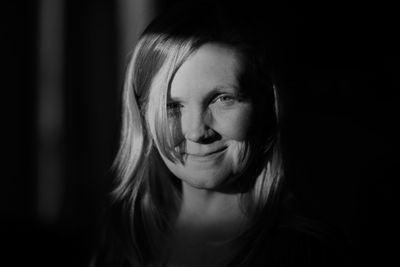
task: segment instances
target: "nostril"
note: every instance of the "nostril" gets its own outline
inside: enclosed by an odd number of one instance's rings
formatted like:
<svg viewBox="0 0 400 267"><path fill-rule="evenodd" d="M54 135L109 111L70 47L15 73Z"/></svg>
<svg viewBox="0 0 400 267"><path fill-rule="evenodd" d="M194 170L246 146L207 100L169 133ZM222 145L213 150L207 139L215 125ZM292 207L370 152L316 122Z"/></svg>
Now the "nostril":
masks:
<svg viewBox="0 0 400 267"><path fill-rule="evenodd" d="M192 142L206 144L214 142L222 138L221 137L216 131L215 132L212 128L206 127L201 128L203 129L197 129L189 131L187 133L185 137L186 139Z"/></svg>
<svg viewBox="0 0 400 267"><path fill-rule="evenodd" d="M208 111L198 110L194 110L196 111L189 112L184 116L182 121L184 130L183 132L186 139L190 141L200 143L208 142L216 138L216 133L210 126L210 115Z"/></svg>
<svg viewBox="0 0 400 267"><path fill-rule="evenodd" d="M186 133L186 139L191 140L189 141L197 142L207 137L209 133L208 134L209 130L208 128L207 130L205 126L199 126L195 128L188 129Z"/></svg>

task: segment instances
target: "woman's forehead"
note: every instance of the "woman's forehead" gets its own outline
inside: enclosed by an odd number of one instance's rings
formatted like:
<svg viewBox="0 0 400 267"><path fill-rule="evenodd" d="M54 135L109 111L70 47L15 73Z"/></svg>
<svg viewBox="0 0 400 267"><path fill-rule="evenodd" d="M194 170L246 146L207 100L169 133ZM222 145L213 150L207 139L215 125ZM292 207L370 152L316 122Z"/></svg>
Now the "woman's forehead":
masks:
<svg viewBox="0 0 400 267"><path fill-rule="evenodd" d="M229 47L216 44L205 44L193 53L181 66L177 71L172 81L169 94L171 99L179 98L183 98L195 96L213 90L235 90L239 87L238 80L238 73L240 66L240 59L236 51Z"/></svg>

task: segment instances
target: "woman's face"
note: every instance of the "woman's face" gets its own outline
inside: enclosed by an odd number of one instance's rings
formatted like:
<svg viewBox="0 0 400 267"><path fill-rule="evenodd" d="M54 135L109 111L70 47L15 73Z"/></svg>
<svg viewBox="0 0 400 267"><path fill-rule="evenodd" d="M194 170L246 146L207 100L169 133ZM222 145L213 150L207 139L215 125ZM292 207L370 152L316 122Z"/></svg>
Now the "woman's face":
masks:
<svg viewBox="0 0 400 267"><path fill-rule="evenodd" d="M245 97L244 93L239 85L238 77L241 71L241 63L240 56L230 48L215 44L206 44L201 47L188 58L178 70L171 84L167 105L169 125L174 137L175 149L181 153L182 161L173 162L162 156L164 162L171 172L185 183L195 188L215 190L222 189L221 184L240 172L246 166L248 151L245 153L246 142L254 108L251 100Z"/></svg>

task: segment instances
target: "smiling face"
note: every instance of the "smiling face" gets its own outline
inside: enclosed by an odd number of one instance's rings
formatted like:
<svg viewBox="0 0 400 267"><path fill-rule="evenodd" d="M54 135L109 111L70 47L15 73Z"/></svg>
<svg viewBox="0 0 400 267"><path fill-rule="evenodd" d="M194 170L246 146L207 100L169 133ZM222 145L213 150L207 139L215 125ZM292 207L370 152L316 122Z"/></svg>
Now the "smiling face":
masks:
<svg viewBox="0 0 400 267"><path fill-rule="evenodd" d="M246 97L239 85L238 76L241 71L241 63L240 56L232 49L224 46L213 44L207 44L202 46L189 57L177 71L172 81L167 101L168 121L173 137L173 141L175 148L179 153L182 160L174 162L168 159L160 153L168 169L177 177L189 185L197 188L218 190L222 184L232 177L240 173L246 164L248 153L247 139L253 111L252 101Z"/></svg>

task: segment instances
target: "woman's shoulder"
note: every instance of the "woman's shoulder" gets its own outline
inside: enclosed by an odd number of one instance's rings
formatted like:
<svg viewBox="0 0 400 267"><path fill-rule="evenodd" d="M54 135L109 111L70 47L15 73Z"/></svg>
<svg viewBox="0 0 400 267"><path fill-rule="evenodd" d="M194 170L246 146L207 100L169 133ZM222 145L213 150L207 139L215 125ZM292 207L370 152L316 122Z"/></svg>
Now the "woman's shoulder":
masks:
<svg viewBox="0 0 400 267"><path fill-rule="evenodd" d="M121 205L117 203L107 203L107 206L102 211L98 218L96 226L95 226L97 235L94 243L91 261L89 267L126 267L130 266L129 262L125 254L126 245L122 236L125 236L124 230L126 227L121 217Z"/></svg>
<svg viewBox="0 0 400 267"><path fill-rule="evenodd" d="M279 225L274 230L270 237L272 240L270 248L271 252L267 254L271 257L268 260L272 266L299 266L322 267L340 267L357 266L353 258L353 253L348 241L343 232L331 226L323 225L322 224L300 219L291 223Z"/></svg>

